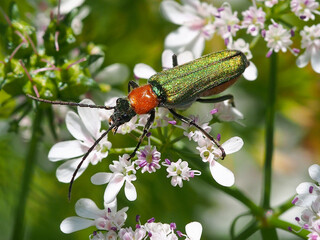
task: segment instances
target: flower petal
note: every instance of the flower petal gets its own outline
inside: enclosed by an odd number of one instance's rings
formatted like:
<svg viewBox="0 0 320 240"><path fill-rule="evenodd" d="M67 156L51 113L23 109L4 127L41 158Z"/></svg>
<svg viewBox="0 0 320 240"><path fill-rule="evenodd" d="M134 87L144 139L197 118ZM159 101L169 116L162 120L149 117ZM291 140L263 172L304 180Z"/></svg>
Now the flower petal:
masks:
<svg viewBox="0 0 320 240"><path fill-rule="evenodd" d="M178 64L181 65L191 61L194 59L193 55L191 51L185 51L181 53L178 56Z"/></svg>
<svg viewBox="0 0 320 240"><path fill-rule="evenodd" d="M305 67L308 63L310 59L311 56L310 55L309 51L305 51L304 53L297 58L296 63L299 68L301 68Z"/></svg>
<svg viewBox="0 0 320 240"><path fill-rule="evenodd" d="M116 63L111 65L110 65L101 70L95 77L95 80L98 81L107 83L111 85L119 85L123 83L128 79L129 75L129 70L127 66L124 64Z"/></svg>
<svg viewBox="0 0 320 240"><path fill-rule="evenodd" d="M311 65L313 69L315 72L320 73L320 50L319 50L315 51L315 52L311 54Z"/></svg>
<svg viewBox="0 0 320 240"><path fill-rule="evenodd" d="M295 204L296 206L305 207L310 207L313 202L317 199L317 195L316 194L312 194L308 193L306 194L300 194L298 195L298 199Z"/></svg>
<svg viewBox="0 0 320 240"><path fill-rule="evenodd" d="M76 140L72 140L70 141L65 141L57 143L51 148L49 152L48 157L50 161L54 162L67 159L78 157L86 153L87 149L82 145L80 141Z"/></svg>
<svg viewBox="0 0 320 240"><path fill-rule="evenodd" d="M75 210L78 216L85 218L94 219L105 216L104 215L104 210L100 210L95 203L91 199L83 198L77 201L75 206Z"/></svg>
<svg viewBox="0 0 320 240"><path fill-rule="evenodd" d="M106 188L104 195L104 199L105 203L109 203L113 201L116 197L124 183L125 180L123 175L119 173L116 173L112 178L109 183L107 187Z"/></svg>
<svg viewBox="0 0 320 240"><path fill-rule="evenodd" d="M174 54L172 50L167 49L163 51L162 56L162 68L164 69L168 69L173 67L173 61L172 57ZM178 64L180 64L179 62L178 60Z"/></svg>
<svg viewBox="0 0 320 240"><path fill-rule="evenodd" d="M221 145L223 149L224 149L226 154L231 154L240 150L244 144L243 140L239 137L232 137Z"/></svg>
<svg viewBox="0 0 320 240"><path fill-rule="evenodd" d="M90 141L91 137L90 133L89 132L80 118L75 112L69 111L66 116L66 125L68 130L74 138L84 141Z"/></svg>
<svg viewBox="0 0 320 240"><path fill-rule="evenodd" d="M136 190L134 186L130 181L126 181L125 186L125 195L129 201L133 201L136 200L137 196L137 194Z"/></svg>
<svg viewBox="0 0 320 240"><path fill-rule="evenodd" d="M71 180L72 176L76 169L82 159L83 158L79 158L77 159L69 160L64 163L57 168L56 173L57 180L64 183L69 183ZM75 179L76 180L85 170L88 167L89 161L85 160L82 165L78 171L76 176Z"/></svg>
<svg viewBox="0 0 320 240"><path fill-rule="evenodd" d="M98 109L90 108L78 107L78 113L82 121L86 128L90 133L92 137L96 139L100 136L99 132L101 127L100 116L99 118L99 113ZM85 99L80 102L83 104L87 104L94 105L94 102L88 99Z"/></svg>
<svg viewBox="0 0 320 240"><path fill-rule="evenodd" d="M304 182L302 183L301 183L297 186L296 191L299 194L310 194L309 190L311 186L312 187L313 187L316 185L310 182Z"/></svg>
<svg viewBox="0 0 320 240"><path fill-rule="evenodd" d="M202 225L198 222L191 222L185 226L186 233L190 240L200 240L202 232Z"/></svg>
<svg viewBox="0 0 320 240"><path fill-rule="evenodd" d="M250 61L250 65L247 67L243 73L243 77L248 80L251 81L256 80L258 75L258 71L256 66Z"/></svg>
<svg viewBox="0 0 320 240"><path fill-rule="evenodd" d="M184 7L178 3L174 1L163 1L160 6L162 14L163 14L165 18L173 23L180 25L184 24L185 23L191 22L200 18L191 13L186 11Z"/></svg>
<svg viewBox="0 0 320 240"><path fill-rule="evenodd" d="M75 217L69 217L63 220L61 224L60 223L60 228L62 232L67 234L80 230L87 228L94 225L94 221L93 220L85 219L79 217L73 216Z"/></svg>
<svg viewBox="0 0 320 240"><path fill-rule="evenodd" d="M100 185L105 184L109 182L113 174L112 173L100 172L95 174L91 177L91 182L96 185Z"/></svg>
<svg viewBox="0 0 320 240"><path fill-rule="evenodd" d="M230 170L226 168L216 161L212 161L210 164L210 170L213 177L215 181L219 184L223 186L229 187L233 185L235 183L235 179L234 175Z"/></svg>
<svg viewBox="0 0 320 240"><path fill-rule="evenodd" d="M191 49L188 50L191 50L194 55L195 58L197 58L201 57L202 54L205 46L205 38L199 33L197 37L195 39L192 45L191 44Z"/></svg>
<svg viewBox="0 0 320 240"><path fill-rule="evenodd" d="M313 165L309 167L308 171L311 178L315 181L319 183L320 183L320 165L316 164L313 164Z"/></svg>
<svg viewBox="0 0 320 240"><path fill-rule="evenodd" d="M148 65L141 63L137 64L136 64L133 71L134 71L134 75L139 78L145 79L149 79L152 75L156 74L156 71Z"/></svg>
<svg viewBox="0 0 320 240"><path fill-rule="evenodd" d="M183 26L181 27L180 27L175 31L168 34L165 40L165 48L168 48L173 50L173 51L178 48L178 49L191 43L194 41L195 41L196 37L200 34L199 31L189 29L188 27Z"/></svg>

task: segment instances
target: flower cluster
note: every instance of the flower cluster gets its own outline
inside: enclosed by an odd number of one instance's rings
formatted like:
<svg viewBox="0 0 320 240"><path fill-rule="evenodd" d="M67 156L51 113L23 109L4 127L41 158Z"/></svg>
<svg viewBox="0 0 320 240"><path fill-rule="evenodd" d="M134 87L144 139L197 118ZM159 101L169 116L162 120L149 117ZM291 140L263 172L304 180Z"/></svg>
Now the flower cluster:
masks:
<svg viewBox="0 0 320 240"><path fill-rule="evenodd" d="M186 51L191 51L196 58L202 55L205 45L205 41L211 39L216 34L222 37L228 49L235 49L240 50L247 54L249 60L252 56L249 47L253 48L259 37L263 37L266 42L266 46L268 50L266 56L268 57L274 52L285 52L288 50L296 56L300 53L299 49L290 47L293 42L294 32L296 29L286 27L291 24L282 24L273 20L271 15L266 14L269 8L277 8L278 11L282 10L281 14L293 14L299 17L303 21L315 20L315 15L320 15L319 4L316 0L290 0L290 8L286 8L287 2L278 0L266 1L262 4L258 1L252 0L253 5L241 13L242 18L238 17L238 13L232 9L229 3L224 3L218 8L210 4L201 2L197 0L182 1L182 5L172 0L166 0L161 3L161 9L165 18L171 22L180 26L179 28L168 35L165 40L165 47L172 50L176 53L180 53ZM299 32L302 38L301 45L301 49L306 49L304 54L297 59L297 63L298 67L305 67L311 59L312 68L319 74L320 68L319 28L318 24L310 26L306 26ZM252 69L248 68L247 73L243 76L249 80L253 80L257 78L257 70L251 61ZM235 39L241 30L245 30L249 37L253 37L252 41L250 45L242 39L237 43L239 39ZM284 19L280 21L286 23Z"/></svg>
<svg viewBox="0 0 320 240"><path fill-rule="evenodd" d="M76 202L75 209L78 216L69 217L63 220L60 226L61 231L68 234L73 232L93 226L95 226L97 230L90 235L89 239L92 240L128 239L129 240L133 239L137 240L148 239L153 240L178 239L178 237L183 237L187 240L200 240L202 232L202 227L200 223L196 222L192 222L186 225L185 230L185 234L178 230L175 223L165 224L167 223L155 222L154 218L149 219L146 223L141 224L139 214L136 218L137 223L135 229L129 227L125 227L125 222L127 218L127 213L128 207L123 208L117 212L117 206L116 199L108 204L105 204L104 209L99 209L91 199L81 199Z"/></svg>
<svg viewBox="0 0 320 240"><path fill-rule="evenodd" d="M311 232L308 236L308 239L312 240L316 240L320 239L320 185L319 187L320 181L320 165L316 164L309 167L309 176L317 183L308 182L304 182L299 185L296 190L298 195L293 199L292 203L297 206L303 207L304 209L301 214L301 218L297 217L295 219L302 229L305 229Z"/></svg>

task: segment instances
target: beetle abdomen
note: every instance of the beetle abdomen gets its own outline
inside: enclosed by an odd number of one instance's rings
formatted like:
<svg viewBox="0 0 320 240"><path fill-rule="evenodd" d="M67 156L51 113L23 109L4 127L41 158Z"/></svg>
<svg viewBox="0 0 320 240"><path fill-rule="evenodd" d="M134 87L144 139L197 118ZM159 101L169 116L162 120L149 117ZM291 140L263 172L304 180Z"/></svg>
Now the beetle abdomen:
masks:
<svg viewBox="0 0 320 240"><path fill-rule="evenodd" d="M152 76L148 81L152 86L154 92L161 100L160 106L177 108L175 107L182 107L191 103L201 96L208 96L219 93L232 84L244 71L248 64L246 57L242 52L234 50L227 50L209 54L190 62L158 73Z"/></svg>

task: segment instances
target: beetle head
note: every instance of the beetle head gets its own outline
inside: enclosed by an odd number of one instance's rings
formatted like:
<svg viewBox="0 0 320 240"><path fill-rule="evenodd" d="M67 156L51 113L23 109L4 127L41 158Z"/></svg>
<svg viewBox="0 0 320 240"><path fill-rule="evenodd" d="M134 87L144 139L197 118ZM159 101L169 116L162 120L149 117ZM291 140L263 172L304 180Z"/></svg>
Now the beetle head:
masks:
<svg viewBox="0 0 320 240"><path fill-rule="evenodd" d="M116 105L114 109L114 113L111 116L109 121L110 125L113 125L115 129L115 133L117 129L117 128L123 124L131 120L136 114L135 112L130 105L128 99L124 98L118 98L116 102Z"/></svg>

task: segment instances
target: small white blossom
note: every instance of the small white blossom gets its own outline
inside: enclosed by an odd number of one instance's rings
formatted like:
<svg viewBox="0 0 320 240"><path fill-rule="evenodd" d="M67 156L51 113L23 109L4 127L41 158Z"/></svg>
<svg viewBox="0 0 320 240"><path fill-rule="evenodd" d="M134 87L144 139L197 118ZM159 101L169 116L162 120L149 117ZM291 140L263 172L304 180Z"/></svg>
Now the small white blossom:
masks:
<svg viewBox="0 0 320 240"><path fill-rule="evenodd" d="M178 240L178 237L174 234L172 229L171 229L169 224L163 223L165 224L161 223L149 222L151 223L147 223L143 226L145 230L149 233L150 239L151 240Z"/></svg>
<svg viewBox="0 0 320 240"><path fill-rule="evenodd" d="M257 9L256 7L252 6L247 10L242 12L243 18L242 25L240 25L244 28L247 28L247 33L253 36L257 36L258 35L260 30L264 28L264 23L266 19L265 18L266 14L262 9L261 7Z"/></svg>
<svg viewBox="0 0 320 240"><path fill-rule="evenodd" d="M270 48L269 53L268 51L267 58L271 55L273 51L278 52L281 50L282 52L286 52L290 45L292 44L291 35L290 31L284 28L282 25L272 21L273 23L269 25L268 29L265 33L265 40L267 43L267 47Z"/></svg>
<svg viewBox="0 0 320 240"><path fill-rule="evenodd" d="M234 121L238 122L238 121L243 119L243 114L236 108L230 103L230 100L225 100L225 101L217 103L214 104L214 106L217 111L218 112L214 115L221 121L230 122L230 121Z"/></svg>
<svg viewBox="0 0 320 240"><path fill-rule="evenodd" d="M202 231L202 225L198 222L189 222L185 227L187 237L186 240L199 240L201 239Z"/></svg>
<svg viewBox="0 0 320 240"><path fill-rule="evenodd" d="M290 4L291 10L291 11L295 13L296 16L305 21L307 21L310 19L314 20L315 18L314 14L320 15L320 12L316 10L319 8L319 3L314 0L291 0Z"/></svg>
<svg viewBox="0 0 320 240"><path fill-rule="evenodd" d="M225 41L228 40L234 36L235 36L237 31L240 30L240 24L239 26L240 21L237 16L237 11L233 12L229 3L225 2L221 7L219 10L219 14L216 18L215 22L215 26L217 27L219 33Z"/></svg>
<svg viewBox="0 0 320 240"><path fill-rule="evenodd" d="M97 173L91 177L91 182L96 185L99 185L108 183L108 184L105 190L104 196L104 200L106 203L113 202L123 185L125 185L125 195L130 202L136 200L137 196L136 190L132 182L136 180L136 171L133 164L130 160L128 161L129 156L130 155L126 154L121 157L119 155L119 161L113 161L113 164L110 164L109 167L112 173L108 173L104 172Z"/></svg>
<svg viewBox="0 0 320 240"><path fill-rule="evenodd" d="M71 111L67 113L66 120L66 124L69 131L77 140L66 141L55 144L50 150L48 156L49 160L55 162L55 161L68 160L58 167L56 174L57 177L60 182L69 183L75 170L82 159L82 157L103 133L104 132L100 132L101 124L99 117L99 111L96 109L78 107L78 115ZM94 165L96 164L104 158L108 156L108 151L111 147L111 144L105 136L91 152L83 163L75 178L76 179L83 173L90 163ZM91 100L86 99L80 102L82 103L95 105Z"/></svg>
<svg viewBox="0 0 320 240"><path fill-rule="evenodd" d="M278 0L260 0L258 1L263 1L264 2L266 7L272 8L274 5L278 4Z"/></svg>
<svg viewBox="0 0 320 240"><path fill-rule="evenodd" d="M165 42L165 47L179 53L183 52L188 50L192 52L196 58L200 57L204 49L205 39L211 39L215 31L215 27L213 23L215 17L218 13L217 9L211 5L207 3L196 0L189 0L183 1L183 6L174 1L169 0L161 2L161 9L164 16L170 21L176 24L181 26L175 31L171 33L166 37Z"/></svg>
<svg viewBox="0 0 320 240"><path fill-rule="evenodd" d="M220 149L211 141L207 140L205 145L200 145L196 148L200 153L203 162L208 162L209 164L210 170L213 177L216 182L223 186L227 186L228 187L233 185L235 181L234 174L228 169L223 166L216 161L222 158L222 153ZM240 137L234 137L224 142L221 146L227 155L238 151L241 149L244 143Z"/></svg>
<svg viewBox="0 0 320 240"><path fill-rule="evenodd" d="M301 44L301 48L306 49L304 53L297 58L297 66L301 68L306 66L311 59L311 65L315 72L320 73L320 24L316 24L318 25L313 25L309 27L305 26L303 30L300 32L301 38L302 36Z"/></svg>
<svg viewBox="0 0 320 240"><path fill-rule="evenodd" d="M166 171L168 172L167 178L173 177L171 179L171 185L175 187L176 186L178 185L180 188L183 187L183 180L188 181L196 175L200 175L201 173L200 171L194 170L190 170L192 169L188 167L188 162L184 161L183 162L180 158L177 162L172 162L167 159L166 158L166 163L163 163L163 165L167 167Z"/></svg>
<svg viewBox="0 0 320 240"><path fill-rule="evenodd" d="M143 240L146 235L146 230L143 228L137 228L134 232L131 227L129 228L122 228L119 232L119 236L121 240Z"/></svg>
<svg viewBox="0 0 320 240"><path fill-rule="evenodd" d="M150 145L146 145L148 146L145 146L144 150L140 151L137 152L138 158L135 162L136 166L137 164L137 169L142 168L141 172L143 173L147 171L147 172L151 173L156 171L156 170L161 168L161 165L159 164L161 155L161 153L155 149L157 148L155 146L152 150Z"/></svg>
<svg viewBox="0 0 320 240"><path fill-rule="evenodd" d="M240 38L235 41L230 41L227 46L228 49L233 49L238 50L244 53L246 56L248 60L252 59L252 54L249 47L249 43L247 43L241 38ZM249 61L249 65L245 70L243 74L243 77L248 80L251 81L256 79L258 75L258 71L255 65L252 61Z"/></svg>
<svg viewBox="0 0 320 240"><path fill-rule="evenodd" d="M91 226L96 226L97 229L102 230L119 230L124 224L127 217L126 211L128 210L128 207L123 208L117 212L116 208L117 208L116 200L115 200L109 204L105 204L105 209L99 209L94 202L90 199L83 198L78 200L75 206L75 210L78 216L69 217L63 220L61 224L60 223L60 228L63 233L70 233L81 230L87 228Z"/></svg>

